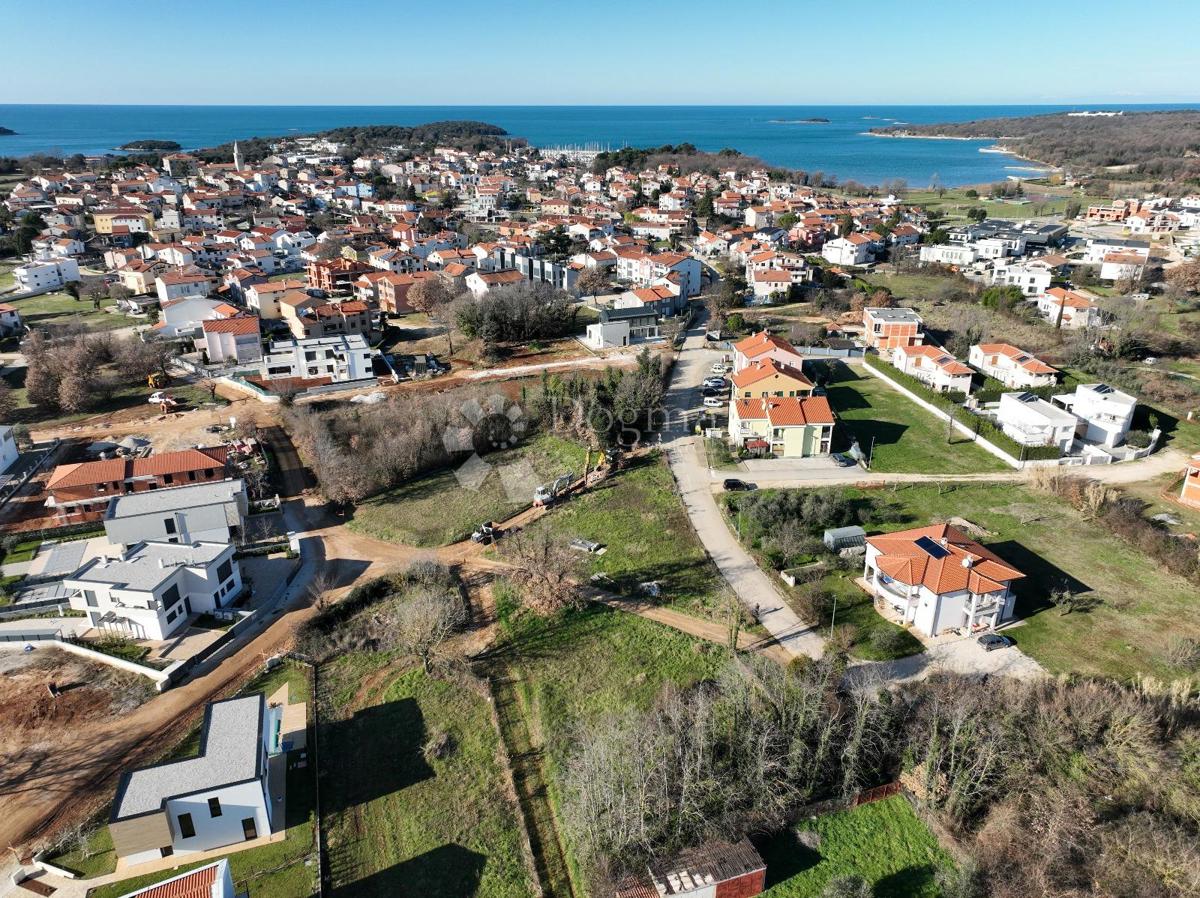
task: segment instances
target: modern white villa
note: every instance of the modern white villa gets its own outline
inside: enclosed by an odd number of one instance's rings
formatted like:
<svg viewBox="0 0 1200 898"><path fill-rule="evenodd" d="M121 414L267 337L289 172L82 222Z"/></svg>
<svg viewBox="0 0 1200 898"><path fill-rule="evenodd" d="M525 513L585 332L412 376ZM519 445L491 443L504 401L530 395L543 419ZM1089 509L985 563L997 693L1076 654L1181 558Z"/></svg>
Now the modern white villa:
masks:
<svg viewBox="0 0 1200 898"><path fill-rule="evenodd" d="M117 551L114 557L97 557L62 581L72 608L85 613L91 626L98 630L113 632L135 639L162 640L183 627L192 615L218 610L232 603L240 593L242 581L234 546L227 543L204 542L188 543L143 542L125 551Z"/></svg>
<svg viewBox="0 0 1200 898"><path fill-rule="evenodd" d="M938 392L957 392L967 395L971 390L973 370L939 347L927 345L899 346L891 350L891 362L897 369L917 379Z"/></svg>
<svg viewBox="0 0 1200 898"><path fill-rule="evenodd" d="M127 866L175 855L185 862L188 855L268 836L276 823L277 795L282 795L285 752L303 746L306 723L306 705L287 701L286 686L269 699L262 693L210 703L205 710L199 755L130 771L122 776L108 825L115 852Z"/></svg>
<svg viewBox="0 0 1200 898"><path fill-rule="evenodd" d="M1137 404L1137 398L1104 383L1078 385L1074 394L1062 394L1053 397L1054 402L1067 409L1081 422L1080 435L1085 441L1110 448L1123 444L1130 429Z"/></svg>
<svg viewBox="0 0 1200 898"><path fill-rule="evenodd" d="M1074 442L1079 421L1073 414L1032 393L1026 392L1002 393L996 415L996 422L1006 434L1024 446L1036 447L1056 445L1064 455L1070 450Z"/></svg>
<svg viewBox="0 0 1200 898"><path fill-rule="evenodd" d="M969 349L968 363L982 373L999 381L1009 388L1024 389L1055 385L1059 371L1017 347L1005 343L975 344Z"/></svg>
<svg viewBox="0 0 1200 898"><path fill-rule="evenodd" d="M960 628L970 632L992 628L1013 618L1015 599L1011 584L1025 575L950 525L938 524L867 538L863 579L869 590L897 619L930 637Z"/></svg>

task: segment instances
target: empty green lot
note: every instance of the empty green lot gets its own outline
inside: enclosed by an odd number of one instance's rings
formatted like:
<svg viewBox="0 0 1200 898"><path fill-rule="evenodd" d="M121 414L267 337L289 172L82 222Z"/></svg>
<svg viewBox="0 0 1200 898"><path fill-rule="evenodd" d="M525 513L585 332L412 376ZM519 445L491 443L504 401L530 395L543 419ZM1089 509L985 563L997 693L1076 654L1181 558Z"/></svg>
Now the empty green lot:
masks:
<svg viewBox="0 0 1200 898"><path fill-rule="evenodd" d="M842 449L847 448L851 436L856 438L863 453L872 453L872 470L886 473L970 474L1010 470L1002 462L956 431L951 433L946 423L939 420L878 378L841 364L834 364L827 396L842 425Z"/></svg>

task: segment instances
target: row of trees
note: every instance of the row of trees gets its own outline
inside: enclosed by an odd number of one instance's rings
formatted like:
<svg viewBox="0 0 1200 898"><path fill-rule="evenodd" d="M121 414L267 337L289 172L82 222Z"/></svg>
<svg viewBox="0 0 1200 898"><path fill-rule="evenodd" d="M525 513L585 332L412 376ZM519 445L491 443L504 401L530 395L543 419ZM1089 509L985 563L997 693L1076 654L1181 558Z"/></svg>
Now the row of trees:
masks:
<svg viewBox="0 0 1200 898"><path fill-rule="evenodd" d="M778 832L810 801L851 796L866 787L902 777L923 810L958 842L959 868L941 882L943 894L976 896L1193 896L1200 890L1200 782L1193 771L1200 758L1200 719L1194 693L1096 682L981 680L949 675L888 687L845 675L841 661L831 658L786 670L759 658L734 658L714 680L683 691L668 685L650 710L612 715L573 735L563 785L565 825L590 877L602 884L682 848L712 839Z"/></svg>

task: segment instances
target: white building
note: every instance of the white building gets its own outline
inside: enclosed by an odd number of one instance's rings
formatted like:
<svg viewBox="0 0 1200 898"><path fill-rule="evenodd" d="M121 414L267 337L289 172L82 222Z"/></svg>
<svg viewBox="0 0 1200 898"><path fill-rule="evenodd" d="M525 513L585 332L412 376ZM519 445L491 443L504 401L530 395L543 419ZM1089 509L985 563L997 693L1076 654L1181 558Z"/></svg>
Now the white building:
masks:
<svg viewBox="0 0 1200 898"><path fill-rule="evenodd" d="M58 256L32 260L14 269L12 273L19 292L42 290L51 290L80 279L78 264L74 259L64 256Z"/></svg>
<svg viewBox="0 0 1200 898"><path fill-rule="evenodd" d="M997 380L1010 388L1032 388L1055 385L1059 371L1011 344L1001 343L975 344L969 350L968 363L984 374Z"/></svg>
<svg viewBox="0 0 1200 898"><path fill-rule="evenodd" d="M1025 263L997 260L991 272L990 283L994 286L1017 286L1025 296L1038 296L1043 294L1049 289L1052 282L1052 271L1044 265L1034 262Z"/></svg>
<svg viewBox="0 0 1200 898"><path fill-rule="evenodd" d="M1074 441L1079 420L1073 414L1033 394L1027 392L1002 394L996 416L996 422L1006 434L1024 446L1037 447L1055 445L1064 453L1068 452Z"/></svg>
<svg viewBox="0 0 1200 898"><path fill-rule="evenodd" d="M935 525L871 537L866 540L864 579L874 594L887 605L898 619L931 637L953 629L964 629L970 632L992 628L1013 617L1015 597L1010 584L1025 575L948 524Z"/></svg>
<svg viewBox="0 0 1200 898"><path fill-rule="evenodd" d="M122 776L108 824L115 852L127 866L174 855L183 862L190 855L268 836L284 822L272 818L277 810L271 795L282 788L282 760L286 748L280 737L300 725L289 720L306 717L299 704L269 704L262 693L210 703L205 711L199 752L196 756L129 771Z"/></svg>
<svg viewBox="0 0 1200 898"><path fill-rule="evenodd" d="M203 348L209 364L247 364L262 360L262 346L260 336L260 323L257 316L235 316L237 317L209 320L202 322L203 338L196 338L197 348Z"/></svg>
<svg viewBox="0 0 1200 898"><path fill-rule="evenodd" d="M1103 312L1093 297L1077 291L1070 291L1060 287L1051 287L1045 294L1037 299L1038 309L1042 317L1053 325L1069 329L1080 329L1100 326L1103 322Z"/></svg>
<svg viewBox="0 0 1200 898"><path fill-rule="evenodd" d="M184 337L201 337L204 322L233 317L238 313L238 309L225 302L200 296L192 296L161 305L160 319L150 331L154 336L169 339Z"/></svg>
<svg viewBox="0 0 1200 898"><path fill-rule="evenodd" d="M590 348L596 350L627 346L646 341L659 339L661 335L658 315L653 311L642 308L602 309L599 314L599 321L588 325L584 342Z"/></svg>
<svg viewBox="0 0 1200 898"><path fill-rule="evenodd" d="M916 378L934 390L941 392L959 392L965 395L970 393L973 375L972 369L960 362L944 350L936 346L921 345L896 347L892 350L891 359L893 365L901 371Z"/></svg>
<svg viewBox="0 0 1200 898"><path fill-rule="evenodd" d="M374 378L372 361L375 352L360 333L308 339L277 341L272 342L262 362L262 374L266 379L287 378L329 378L333 382L346 382Z"/></svg>
<svg viewBox="0 0 1200 898"><path fill-rule="evenodd" d="M919 258L922 263L964 266L972 264L978 257L974 247L958 244L921 245L919 252Z"/></svg>
<svg viewBox="0 0 1200 898"><path fill-rule="evenodd" d="M1129 432L1137 403L1136 398L1106 384L1079 384L1074 394L1064 394L1053 397L1054 401L1073 413L1087 427L1081 437L1089 442L1111 448L1121 445Z"/></svg>
<svg viewBox="0 0 1200 898"><path fill-rule="evenodd" d="M207 482L169 488L138 491L112 497L103 519L107 540L112 544L128 546L147 540L176 543L207 542L229 543L236 541L241 532L248 509L248 500L243 482L239 479Z"/></svg>
<svg viewBox="0 0 1200 898"><path fill-rule="evenodd" d="M872 254L872 241L863 234L852 233L844 237L839 237L825 243L822 248L822 255L826 260L835 265L856 266L865 264L871 260Z"/></svg>
<svg viewBox="0 0 1200 898"><path fill-rule="evenodd" d="M181 628L195 615L220 609L234 601L242 586L239 564L234 558L234 547L227 543L202 542L188 543L142 542L111 557L96 558L62 581L72 608L85 613L91 626L98 630L118 633L136 639L162 640Z"/></svg>

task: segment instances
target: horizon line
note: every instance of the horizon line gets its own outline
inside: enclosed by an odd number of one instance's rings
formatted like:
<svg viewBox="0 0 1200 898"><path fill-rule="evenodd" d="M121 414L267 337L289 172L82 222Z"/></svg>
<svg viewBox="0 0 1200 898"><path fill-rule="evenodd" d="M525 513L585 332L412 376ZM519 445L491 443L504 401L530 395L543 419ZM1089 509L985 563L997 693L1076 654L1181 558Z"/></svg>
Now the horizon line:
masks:
<svg viewBox="0 0 1200 898"><path fill-rule="evenodd" d="M433 103L411 104L355 103L231 103L224 102L178 103L64 102L0 102L0 107L68 107L75 106L143 108L336 108L389 109L484 108L503 109L526 108L735 108L790 107L867 108L891 107L896 108L968 108L984 106L999 107L1102 106L1175 106L1200 105L1200 98L1189 100L1148 100L1128 101L1094 100L1033 101L990 101L939 103L884 102L867 103L787 102L733 103L503 103Z"/></svg>

